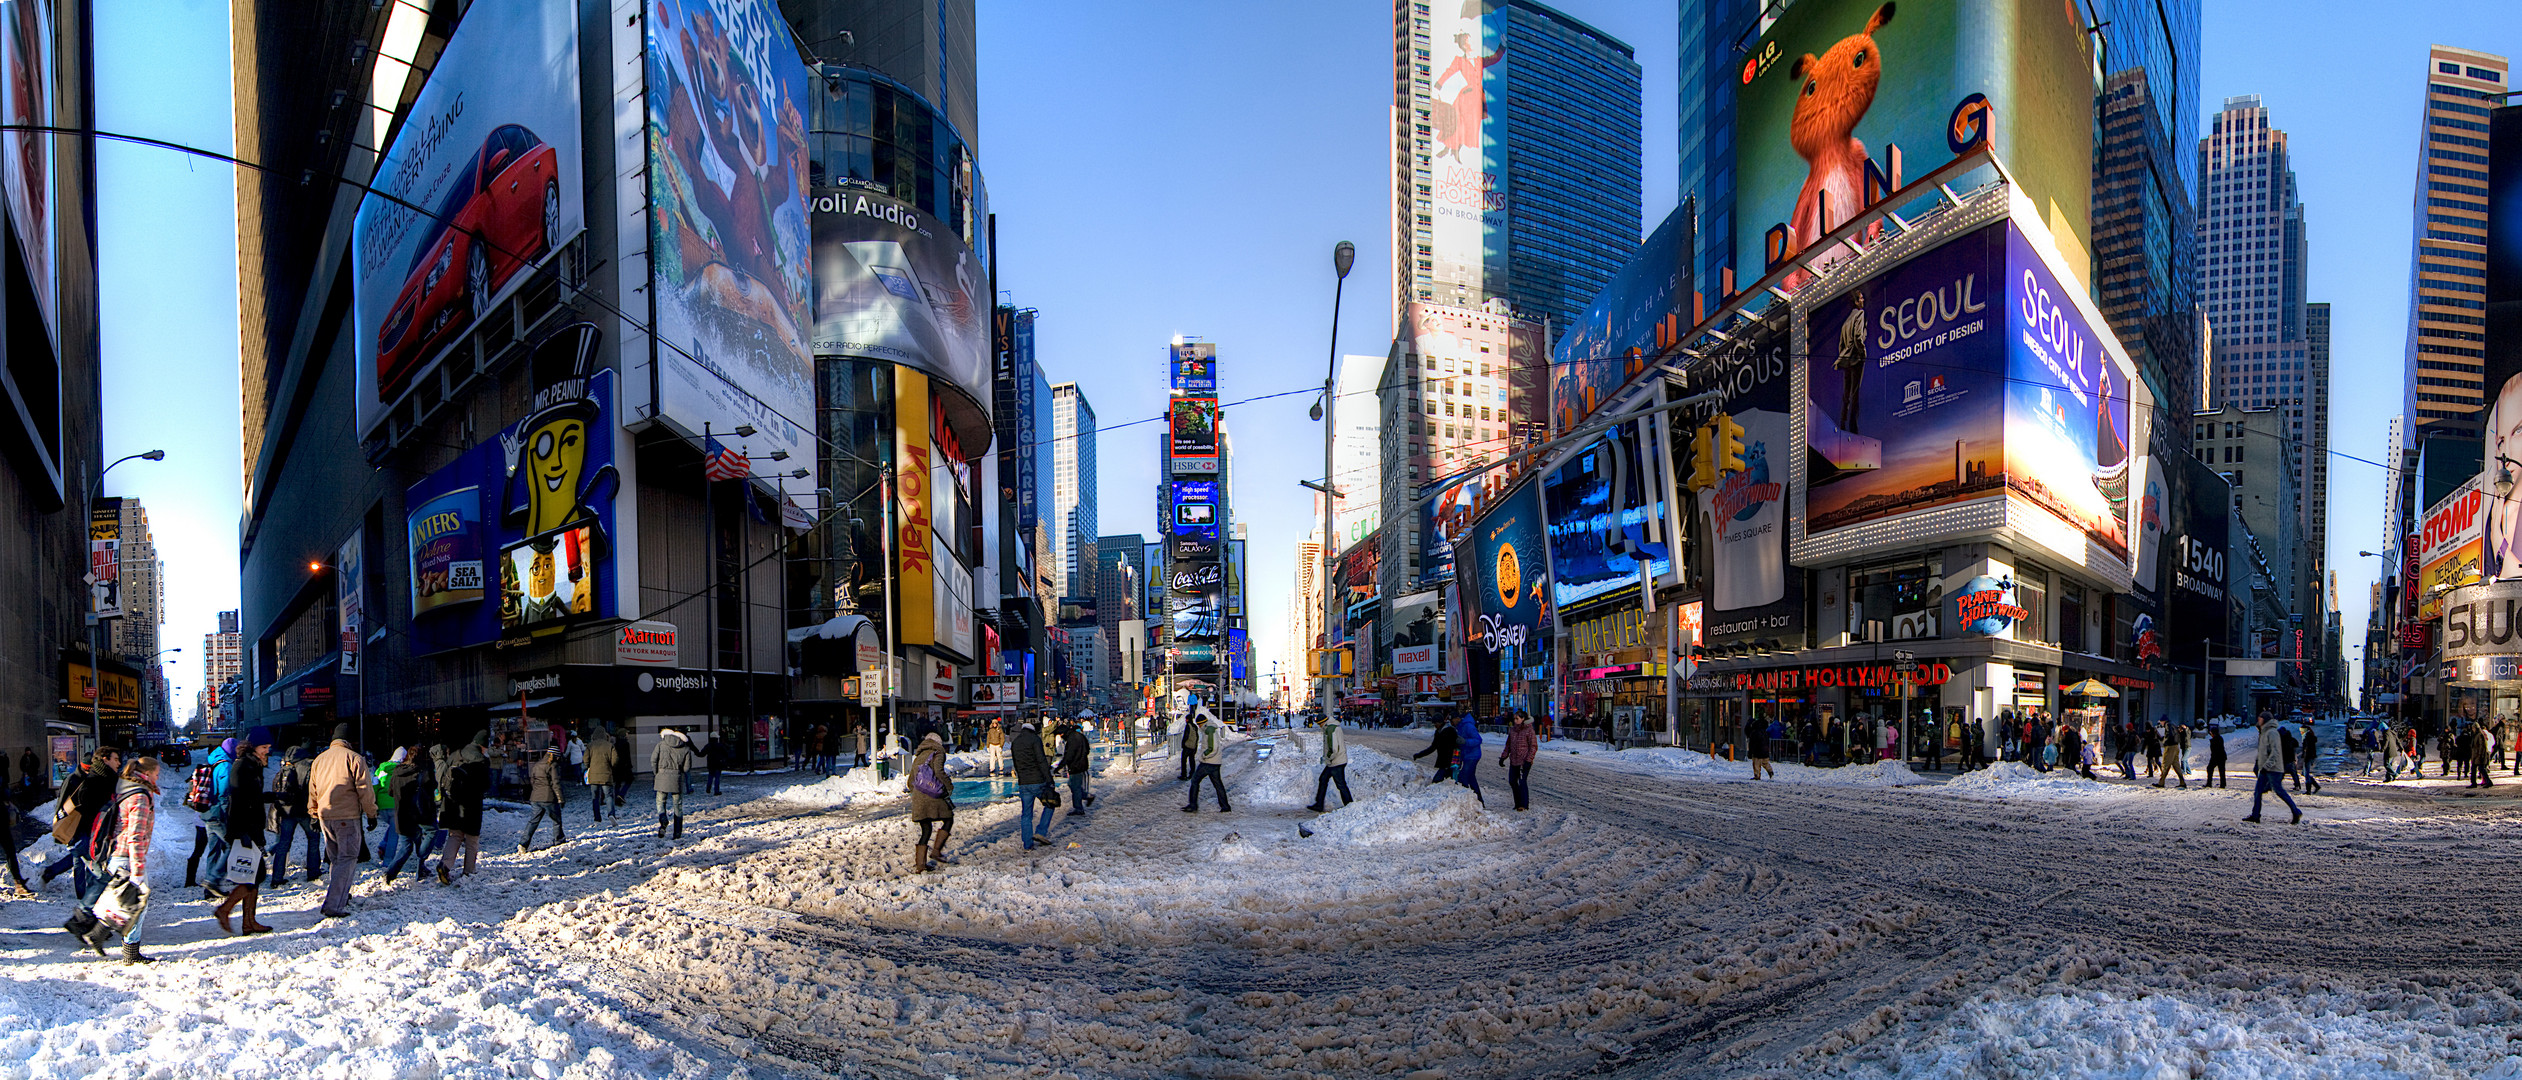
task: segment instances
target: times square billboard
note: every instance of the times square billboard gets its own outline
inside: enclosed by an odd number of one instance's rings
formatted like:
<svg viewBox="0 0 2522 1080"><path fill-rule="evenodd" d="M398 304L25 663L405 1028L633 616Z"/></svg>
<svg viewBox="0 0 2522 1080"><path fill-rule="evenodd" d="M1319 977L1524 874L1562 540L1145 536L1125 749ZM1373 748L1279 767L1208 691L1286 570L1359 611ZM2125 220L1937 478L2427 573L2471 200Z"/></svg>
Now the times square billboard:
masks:
<svg viewBox="0 0 2522 1080"><path fill-rule="evenodd" d="M2150 396L2091 299L2059 269L2061 259L2017 192L2003 215L1980 223L1958 214L1954 224L1878 246L1795 298L1797 433L1806 453L1797 459L1793 522L1795 560L1808 565L1886 544L1997 534L2035 545L2122 588L2134 568L2132 489Z"/></svg>

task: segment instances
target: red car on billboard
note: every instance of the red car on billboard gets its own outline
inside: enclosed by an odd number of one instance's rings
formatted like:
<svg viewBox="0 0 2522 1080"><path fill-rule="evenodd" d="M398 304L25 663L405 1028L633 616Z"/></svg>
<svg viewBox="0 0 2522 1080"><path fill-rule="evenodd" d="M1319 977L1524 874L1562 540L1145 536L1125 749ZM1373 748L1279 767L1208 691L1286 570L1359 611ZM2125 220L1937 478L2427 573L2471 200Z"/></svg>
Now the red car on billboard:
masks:
<svg viewBox="0 0 2522 1080"><path fill-rule="evenodd" d="M467 163L459 167L415 254L406 279L378 334L378 385L386 397L399 393L416 369L475 321L516 272L558 246L561 214L556 150L523 126L511 124L494 129Z"/></svg>

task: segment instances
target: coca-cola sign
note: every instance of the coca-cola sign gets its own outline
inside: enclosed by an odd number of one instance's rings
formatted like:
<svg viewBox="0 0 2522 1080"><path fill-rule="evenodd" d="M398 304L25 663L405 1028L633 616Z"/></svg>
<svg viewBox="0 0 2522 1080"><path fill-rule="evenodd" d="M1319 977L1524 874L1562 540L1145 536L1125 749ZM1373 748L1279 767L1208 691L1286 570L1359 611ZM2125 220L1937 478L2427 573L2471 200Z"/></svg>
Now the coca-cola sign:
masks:
<svg viewBox="0 0 2522 1080"><path fill-rule="evenodd" d="M631 622L616 631L615 664L654 666L674 666L679 662L678 629L673 623L652 620Z"/></svg>

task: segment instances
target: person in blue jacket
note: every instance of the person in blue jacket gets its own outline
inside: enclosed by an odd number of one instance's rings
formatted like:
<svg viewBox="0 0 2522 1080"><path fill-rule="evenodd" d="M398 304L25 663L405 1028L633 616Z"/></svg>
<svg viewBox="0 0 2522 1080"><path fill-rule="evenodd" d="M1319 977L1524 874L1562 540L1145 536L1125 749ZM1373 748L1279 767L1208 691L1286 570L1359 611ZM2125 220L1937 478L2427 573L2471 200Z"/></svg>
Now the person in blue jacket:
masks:
<svg viewBox="0 0 2522 1080"><path fill-rule="evenodd" d="M212 808L201 813L202 825L208 835L208 875L200 879L206 899L213 902L224 900L227 894L224 888L229 845L225 824L226 795L231 767L238 749L238 740L232 737L223 741L205 760L212 770L209 797Z"/></svg>
<svg viewBox="0 0 2522 1080"><path fill-rule="evenodd" d="M1472 790L1485 806L1476 777L1476 768L1481 754L1482 738L1471 713L1467 712L1457 721L1456 778L1462 785Z"/></svg>

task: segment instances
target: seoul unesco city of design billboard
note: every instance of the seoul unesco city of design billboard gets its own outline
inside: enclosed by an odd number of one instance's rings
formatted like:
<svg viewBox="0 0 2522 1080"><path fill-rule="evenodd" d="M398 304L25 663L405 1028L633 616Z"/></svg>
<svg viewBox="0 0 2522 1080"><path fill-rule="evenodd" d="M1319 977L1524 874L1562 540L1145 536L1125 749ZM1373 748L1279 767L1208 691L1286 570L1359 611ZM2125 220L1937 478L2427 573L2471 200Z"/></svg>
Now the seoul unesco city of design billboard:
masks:
<svg viewBox="0 0 2522 1080"><path fill-rule="evenodd" d="M576 6L554 0L518 0L469 8L430 72L402 127L374 170L373 192L364 197L351 228L359 430L369 431L473 324L526 282L584 227L577 21Z"/></svg>
<svg viewBox="0 0 2522 1080"><path fill-rule="evenodd" d="M2080 292L2070 291L2019 225L2007 219L1974 230L1807 306L1804 417L1809 473L1803 525L1813 535L2007 493L2046 511L2122 562L2128 561L2133 369ZM2081 550L2059 550L2059 554L2080 560Z"/></svg>

